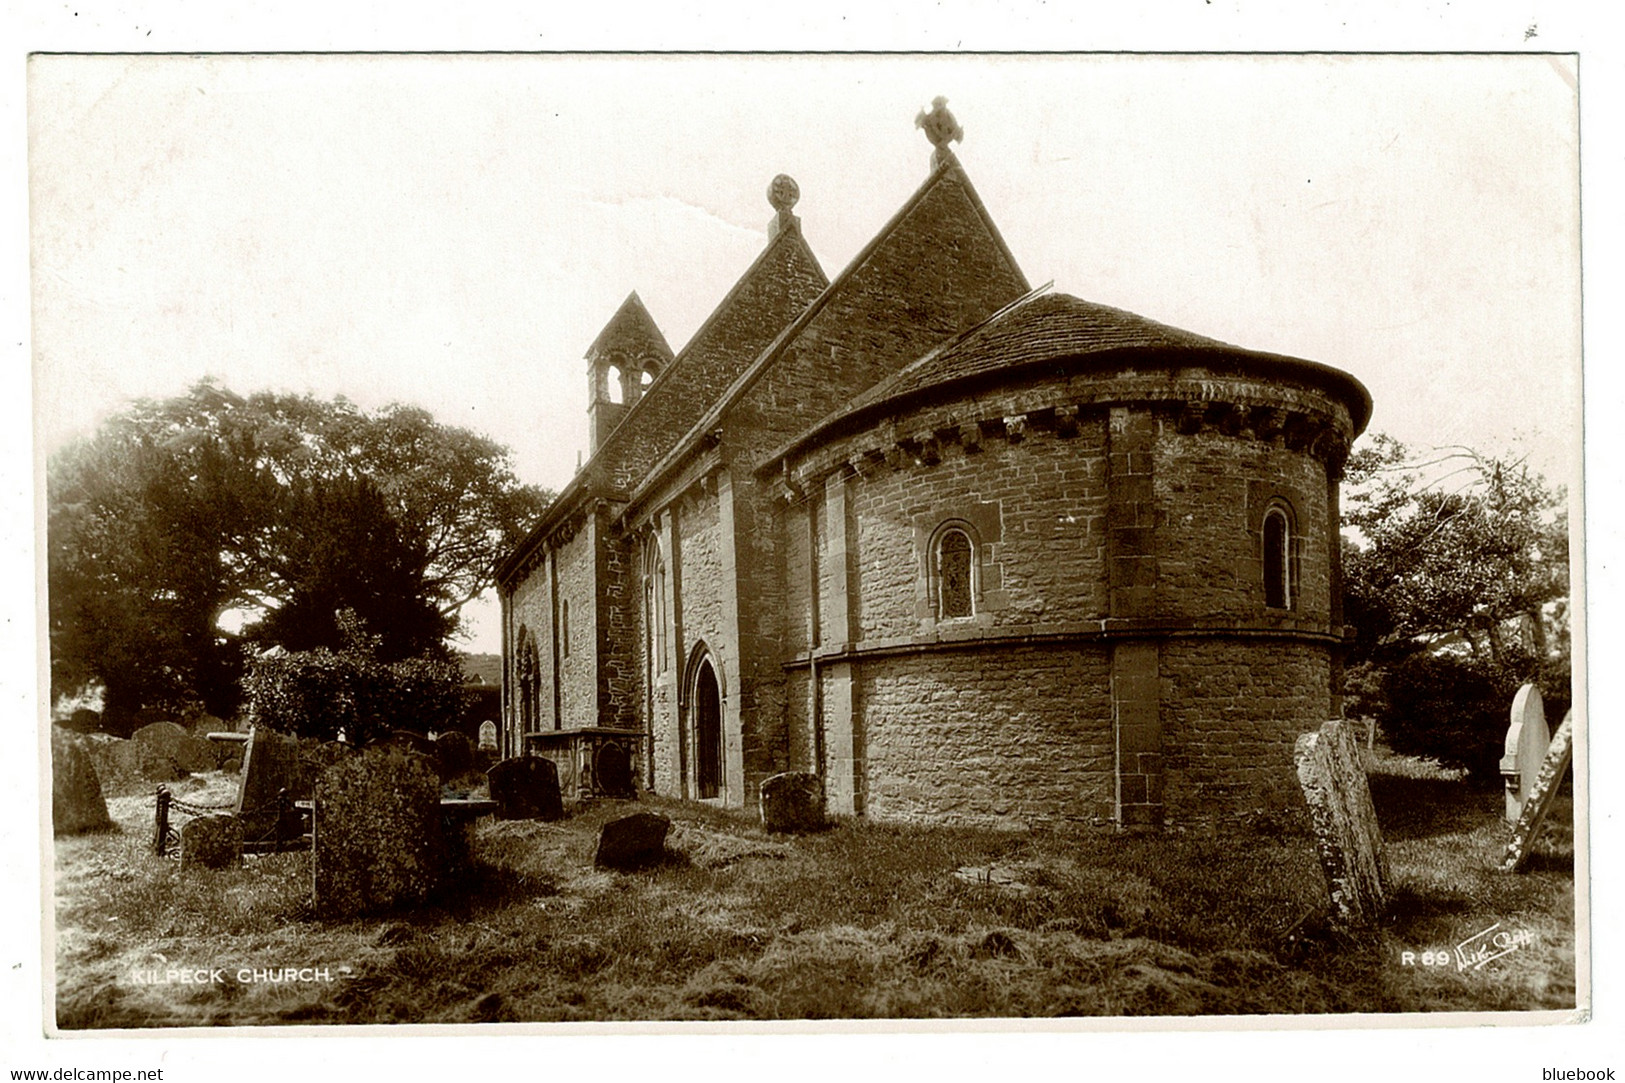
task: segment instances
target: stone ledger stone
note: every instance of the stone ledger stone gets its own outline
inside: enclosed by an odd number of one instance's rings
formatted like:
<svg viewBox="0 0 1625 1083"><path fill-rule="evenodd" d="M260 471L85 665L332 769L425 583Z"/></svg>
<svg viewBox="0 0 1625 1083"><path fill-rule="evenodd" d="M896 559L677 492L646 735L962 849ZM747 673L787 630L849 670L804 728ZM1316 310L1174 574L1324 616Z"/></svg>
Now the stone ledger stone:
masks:
<svg viewBox="0 0 1625 1083"><path fill-rule="evenodd" d="M1323 724L1318 732L1302 734L1296 742L1295 759L1299 782L1309 807L1318 853L1326 878L1335 920L1348 927L1371 927L1380 920L1385 909L1389 877L1384 846L1356 737L1350 724L1334 719Z"/></svg>
<svg viewBox="0 0 1625 1083"><path fill-rule="evenodd" d="M1510 719L1500 769L1506 784L1505 815L1508 822L1515 823L1544 762L1550 739L1541 693L1533 684L1525 684L1518 691L1511 706Z"/></svg>
<svg viewBox="0 0 1625 1083"><path fill-rule="evenodd" d="M660 863L665 857L665 840L672 822L663 816L641 812L607 822L601 831L594 862L596 867L626 870L646 868Z"/></svg>
<svg viewBox="0 0 1625 1083"><path fill-rule="evenodd" d="M420 903L439 882L444 849L439 809L440 784L434 768L423 758L394 750L376 750L353 756L327 769L316 783L313 849L314 900L317 914L325 918L346 918Z"/></svg>
<svg viewBox="0 0 1625 1083"><path fill-rule="evenodd" d="M760 808L763 827L770 832L801 832L818 830L825 826L824 791L822 778L818 774L807 772L788 772L772 776L762 782L760 789Z"/></svg>
<svg viewBox="0 0 1625 1083"><path fill-rule="evenodd" d="M235 817L216 815L198 817L185 822L180 833L180 863L183 871L194 867L217 869L237 867L241 859L243 838L241 824Z"/></svg>
<svg viewBox="0 0 1625 1083"><path fill-rule="evenodd" d="M487 772L491 799L499 803L499 819L512 820L535 819L551 821L563 817L562 798L556 765L549 758L534 756L522 756L500 761Z"/></svg>
<svg viewBox="0 0 1625 1083"><path fill-rule="evenodd" d="M1571 761L1572 749L1572 711L1565 715L1553 736L1541 769L1524 801L1500 867L1503 872L1518 872L1527 860Z"/></svg>
<svg viewBox="0 0 1625 1083"><path fill-rule="evenodd" d="M58 727L52 726L52 807L53 835L60 836L107 829L113 827L93 761L82 741Z"/></svg>

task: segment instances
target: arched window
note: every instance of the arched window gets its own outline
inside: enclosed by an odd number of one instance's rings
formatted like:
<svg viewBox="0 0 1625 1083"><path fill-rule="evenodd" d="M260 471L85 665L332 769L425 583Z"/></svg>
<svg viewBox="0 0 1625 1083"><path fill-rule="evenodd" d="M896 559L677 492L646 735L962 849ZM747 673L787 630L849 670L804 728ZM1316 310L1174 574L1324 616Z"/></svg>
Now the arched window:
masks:
<svg viewBox="0 0 1625 1083"><path fill-rule="evenodd" d="M651 688L655 677L667 670L665 580L665 567L658 541L650 539L645 564L644 589L644 601L646 656Z"/></svg>
<svg viewBox="0 0 1625 1083"><path fill-rule="evenodd" d="M517 658L518 706L519 722L521 734L538 729L540 685L539 658L535 642L527 627L521 626L518 637Z"/></svg>
<svg viewBox="0 0 1625 1083"><path fill-rule="evenodd" d="M934 575L937 619L946 620L972 617L975 611L976 575L976 546L968 530L958 525L949 525L938 532L934 548Z"/></svg>
<svg viewBox="0 0 1625 1083"><path fill-rule="evenodd" d="M1262 525L1262 539L1265 598L1266 608L1291 609L1294 602L1294 588L1291 556L1293 543L1291 521L1288 511L1280 505L1273 505L1265 513Z"/></svg>

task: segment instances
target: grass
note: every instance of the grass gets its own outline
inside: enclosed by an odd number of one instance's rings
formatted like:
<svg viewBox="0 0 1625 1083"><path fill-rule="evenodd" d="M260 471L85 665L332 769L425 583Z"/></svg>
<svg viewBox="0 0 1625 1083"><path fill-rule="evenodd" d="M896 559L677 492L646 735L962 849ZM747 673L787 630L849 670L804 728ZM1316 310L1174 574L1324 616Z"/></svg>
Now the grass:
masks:
<svg viewBox="0 0 1625 1083"><path fill-rule="evenodd" d="M1352 939L1323 924L1325 890L1309 839L1289 834L1137 836L1090 829L1012 833L848 822L822 833L788 839L766 835L750 817L650 798L640 804L672 818L671 859L648 872L620 875L591 867L598 827L628 806L598 803L557 824L483 821L477 840L480 867L425 908L366 921L320 922L310 914L308 854L253 856L237 871L187 873L146 851L151 798L134 796L110 802L121 831L57 842L57 1022L63 1029L195 1025L671 1019L691 1020L1385 1012L1571 1008L1575 1005L1572 810L1559 806L1526 875L1495 872L1508 829L1499 819L1500 799L1413 761L1381 757L1370 774L1393 873L1391 920L1380 930ZM165 966L237 968L327 967L333 981L139 985L133 973ZM1533 942L1476 970L1402 964L1403 952L1445 951L1494 923L1531 934ZM184 798L207 802L230 782L217 778Z"/></svg>

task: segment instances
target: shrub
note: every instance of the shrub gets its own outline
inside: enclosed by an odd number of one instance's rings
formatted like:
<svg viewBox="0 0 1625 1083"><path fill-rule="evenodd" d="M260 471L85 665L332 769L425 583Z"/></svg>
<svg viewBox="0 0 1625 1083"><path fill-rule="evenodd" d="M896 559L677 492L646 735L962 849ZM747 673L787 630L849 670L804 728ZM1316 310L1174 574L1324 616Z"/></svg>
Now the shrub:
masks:
<svg viewBox="0 0 1625 1083"><path fill-rule="evenodd" d="M245 687L256 721L273 729L323 740L335 740L341 729L352 743L362 744L400 728L419 732L449 728L461 708L461 673L454 663L426 655L389 663L378 661L375 640L366 636L351 613L340 619L345 629L345 644L339 652L325 648L264 656L253 663Z"/></svg>
<svg viewBox="0 0 1625 1083"><path fill-rule="evenodd" d="M1559 720L1570 699L1566 659L1555 659L1543 666L1524 656L1504 658L1498 667L1485 657L1448 653L1417 653L1372 673L1371 690L1360 699L1376 718L1394 752L1431 758L1446 767L1463 768L1478 781L1497 777L1512 700L1521 684L1533 680L1541 689L1550 721Z"/></svg>

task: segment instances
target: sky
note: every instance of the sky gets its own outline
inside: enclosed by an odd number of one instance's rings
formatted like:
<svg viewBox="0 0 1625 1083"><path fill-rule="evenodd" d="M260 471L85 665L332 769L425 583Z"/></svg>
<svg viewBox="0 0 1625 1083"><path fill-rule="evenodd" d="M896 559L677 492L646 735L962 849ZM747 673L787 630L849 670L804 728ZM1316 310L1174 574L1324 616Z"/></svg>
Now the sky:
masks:
<svg viewBox="0 0 1625 1083"><path fill-rule="evenodd" d="M209 372L236 388L280 387L378 404L404 398L513 445L522 478L556 487L569 478L585 437L583 348L634 287L678 347L765 242L767 182L783 170L800 182L805 231L828 272L836 273L925 177L928 149L911 119L941 93L967 132L959 154L1029 279L1221 339L1339 365L1365 381L1377 402L1372 427L1423 444L1462 442L1522 454L1554 477L1576 466L1575 59L1437 52L1580 52L1585 209L1587 482L1586 593L1599 614L1615 612L1624 524L1614 471L1625 392L1610 363L1625 345L1619 297L1625 53L1608 7L1577 0L1146 1L1133 5L1064 5L1041 0L665 5L619 0L569 5L272 2L229 6L162 0L61 4L21 0L0 10L12 78L0 81L10 276L0 276L12 364L0 367L0 550L11 573L0 629L0 698L44 740L40 458L137 395L172 395ZM790 1034L549 1033L544 1040L375 1031L338 1041L279 1037L263 1050L239 1036L46 1041L40 1022L52 951L36 937L44 900L41 770L27 756L0 757L6 943L0 968L0 1047L40 1065L164 1067L167 1079L282 1078L305 1069L452 1077L531 1060L564 1071L614 1062L674 1079L764 1067L777 1078L1169 1073L1276 1079L1309 1063L1327 1081L1470 1073L1534 1080L1541 1069L1617 1065L1618 1005L1601 996L1589 1026L1326 1028L1327 1020L1272 1020L1251 1034L1204 1035L1196 1023L1080 1034L1047 1022L1007 1034L944 1034L939 1026ZM794 59L504 56L263 61L180 55L311 50L717 49L934 50L937 56ZM1353 55L947 57L964 50L1354 50ZM1577 893L1603 914L1617 904L1618 874L1602 847ZM1621 955L1613 924L1596 922L1582 964L1610 983ZM1607 726L1582 730L1576 764L1620 762ZM1603 715L1621 700L1613 667L1598 665L1587 693ZM1587 634L1595 658L1620 655L1616 620L1596 619ZM1590 791L1592 825L1617 820L1619 786ZM169 52L169 57L33 58L28 50Z"/></svg>
<svg viewBox="0 0 1625 1083"><path fill-rule="evenodd" d="M139 396L173 396L206 375L241 393L264 388L345 396L367 407L409 401L509 445L519 478L557 490L570 480L586 442L585 349L628 292L636 289L673 346L679 349L766 243L768 182L782 171L798 180L804 233L829 275L837 274L926 177L930 148L913 119L939 93L965 129L960 158L1029 280L1232 343L1331 363L1364 381L1376 402L1371 428L1420 446L1464 444L1566 480L1577 464L1580 374L1577 77L1573 56L1129 56L1055 57L36 56L28 70L36 440L48 454ZM472 614L469 649L499 649L489 603Z"/></svg>

